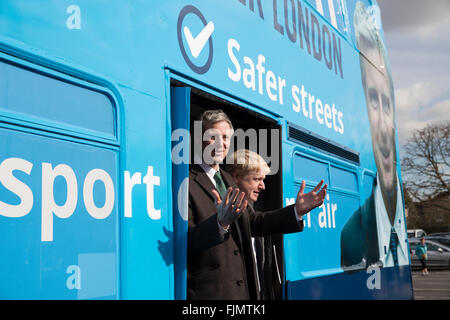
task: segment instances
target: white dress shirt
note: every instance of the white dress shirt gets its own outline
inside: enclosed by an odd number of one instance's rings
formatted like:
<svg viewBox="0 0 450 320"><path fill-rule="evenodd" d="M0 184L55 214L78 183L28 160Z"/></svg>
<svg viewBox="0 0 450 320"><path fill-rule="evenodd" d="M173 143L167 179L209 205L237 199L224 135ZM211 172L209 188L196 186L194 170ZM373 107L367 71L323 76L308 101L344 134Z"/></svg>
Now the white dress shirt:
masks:
<svg viewBox="0 0 450 320"><path fill-rule="evenodd" d="M216 182L214 178L214 175L220 170L216 170L209 165L205 164L206 163L201 163L200 166L205 172L208 177L211 181L213 184L215 188L216 186Z"/></svg>

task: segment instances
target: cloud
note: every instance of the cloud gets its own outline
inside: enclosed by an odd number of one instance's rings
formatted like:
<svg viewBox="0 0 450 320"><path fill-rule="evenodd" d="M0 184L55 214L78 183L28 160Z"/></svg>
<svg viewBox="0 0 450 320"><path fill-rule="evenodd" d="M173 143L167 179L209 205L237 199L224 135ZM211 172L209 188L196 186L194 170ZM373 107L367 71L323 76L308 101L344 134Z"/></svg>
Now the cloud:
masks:
<svg viewBox="0 0 450 320"><path fill-rule="evenodd" d="M423 112L425 119L429 119L433 121L443 121L450 120L450 99L446 99L448 100L441 101L432 106Z"/></svg>
<svg viewBox="0 0 450 320"><path fill-rule="evenodd" d="M434 5L434 1L441 2L437 0L428 2L422 1L420 6L416 7L416 1L412 1L412 6L399 6L398 2L405 4L403 0L398 1L391 1L385 4L381 11L383 16L393 14L397 15L400 22L396 21L389 23L389 19L383 23L385 32L385 38L390 59L391 71L395 81L394 84L397 88L409 86L416 82L423 81L428 81L446 83L450 83L450 74L449 70L450 62L450 15L448 15L449 10L442 13L443 8L450 5L450 1L446 0L446 5L440 6ZM429 19L414 17L414 15L419 15L422 9L426 11L429 10L435 12L433 15L434 19ZM416 13L414 8L418 9Z"/></svg>
<svg viewBox="0 0 450 320"><path fill-rule="evenodd" d="M384 33L390 60L391 71L394 81L396 101L396 115L400 152L402 154L402 147L411 136L413 131L424 127L429 124L450 120L450 72L449 68L450 64L450 0L434 0L430 1L416 0L377 0L380 8Z"/></svg>
<svg viewBox="0 0 450 320"><path fill-rule="evenodd" d="M384 31L388 33L402 29L408 29L413 30L416 34L424 36L436 34L436 32L439 28L440 25L450 23L450 18L448 14L450 11L450 1L446 0L434 0L430 1L416 0L378 0L381 11L383 25Z"/></svg>
<svg viewBox="0 0 450 320"><path fill-rule="evenodd" d="M411 135L413 130L420 129L429 124L443 121L450 120L450 90L446 86L431 82L418 82L406 88L400 88L395 90L397 118L398 133L400 145L405 144Z"/></svg>
<svg viewBox="0 0 450 320"><path fill-rule="evenodd" d="M409 87L396 89L395 93L396 99L397 108L397 112L405 112L418 111L417 109L422 106L431 104L437 99L447 90L441 85L429 82L417 82Z"/></svg>

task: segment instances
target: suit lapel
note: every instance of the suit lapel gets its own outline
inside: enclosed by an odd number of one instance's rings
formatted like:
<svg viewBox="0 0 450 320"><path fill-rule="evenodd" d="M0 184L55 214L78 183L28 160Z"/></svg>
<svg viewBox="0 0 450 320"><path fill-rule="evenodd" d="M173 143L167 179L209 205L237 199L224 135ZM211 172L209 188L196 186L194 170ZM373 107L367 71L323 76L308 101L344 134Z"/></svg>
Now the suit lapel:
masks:
<svg viewBox="0 0 450 320"><path fill-rule="evenodd" d="M191 168L191 171L195 176L194 180L199 184L202 189L214 200L215 198L212 192L213 188L214 190L215 188L213 184L204 171L199 165L194 164Z"/></svg>

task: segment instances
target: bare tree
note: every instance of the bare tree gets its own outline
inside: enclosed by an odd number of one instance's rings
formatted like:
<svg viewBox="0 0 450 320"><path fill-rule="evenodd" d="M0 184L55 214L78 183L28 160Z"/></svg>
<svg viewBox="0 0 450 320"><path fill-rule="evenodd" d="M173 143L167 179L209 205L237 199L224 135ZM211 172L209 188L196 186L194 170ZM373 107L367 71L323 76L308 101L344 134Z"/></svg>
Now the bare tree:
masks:
<svg viewBox="0 0 450 320"><path fill-rule="evenodd" d="M447 121L443 123L428 125L425 128L414 131L412 136L408 141L404 148L405 154L402 161L403 180L406 188L414 202L422 202L446 195L450 194L450 122ZM449 209L448 204L443 203L445 209Z"/></svg>

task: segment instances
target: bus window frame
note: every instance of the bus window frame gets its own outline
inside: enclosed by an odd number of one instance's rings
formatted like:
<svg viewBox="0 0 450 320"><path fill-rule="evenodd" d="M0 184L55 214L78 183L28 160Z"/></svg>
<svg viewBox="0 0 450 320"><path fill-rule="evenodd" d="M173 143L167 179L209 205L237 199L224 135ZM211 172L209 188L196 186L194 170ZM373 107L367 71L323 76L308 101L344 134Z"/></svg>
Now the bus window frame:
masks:
<svg viewBox="0 0 450 320"><path fill-rule="evenodd" d="M53 138L71 143L87 145L114 151L117 162L116 169L117 173L116 190L123 190L123 182L121 175L124 169L123 139L124 105L119 89L109 80L83 68L58 62L50 57L46 58L42 52L35 50L39 53L30 53L25 47L16 47L0 42L0 60L18 67L71 84L95 91L106 96L110 100L113 114L114 135L104 134L100 132L55 121L47 120L39 117L27 116L22 113L0 111L0 128L40 136ZM122 235L123 213L123 208L117 204L116 228L115 251L116 256L115 277L116 294L118 299L122 299L122 288L123 270L122 255L124 239ZM118 203L123 203L123 192L117 198Z"/></svg>
<svg viewBox="0 0 450 320"><path fill-rule="evenodd" d="M335 158L328 154L291 141L287 141L293 144L294 148L292 154L292 158L293 160L295 155L328 165L327 175L328 181L329 181L328 190L336 192L360 199L361 177L359 171L359 166L349 161L345 161L336 156ZM334 186L331 176L331 166L337 167L336 168L350 172L355 175L356 179L357 186L355 191ZM315 181L305 180L306 186L313 187L321 180ZM300 185L302 182L302 180L293 176L293 183Z"/></svg>
<svg viewBox="0 0 450 320"><path fill-rule="evenodd" d="M109 134L70 124L27 114L13 111L0 110L0 122L18 127L22 130L38 131L47 135L52 135L63 136L65 139L77 141L85 141L96 144L109 145L116 148L120 146L121 134L121 100L117 90L112 83L89 73L77 70L71 67L62 65L54 61L26 53L17 50L13 54L8 51L11 51L0 46L0 61L31 72L37 73L45 77L51 78L104 95L110 102L113 114L113 128L114 134Z"/></svg>

